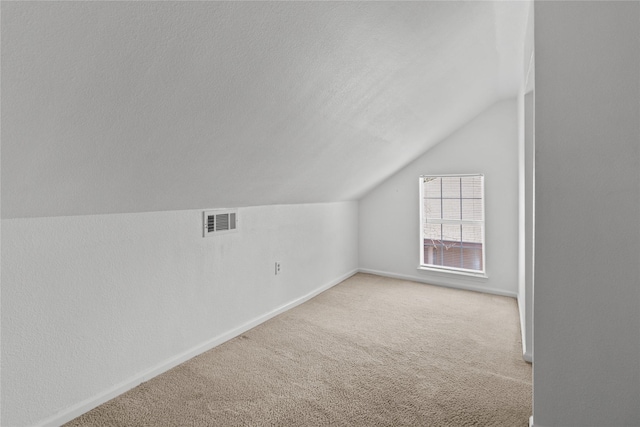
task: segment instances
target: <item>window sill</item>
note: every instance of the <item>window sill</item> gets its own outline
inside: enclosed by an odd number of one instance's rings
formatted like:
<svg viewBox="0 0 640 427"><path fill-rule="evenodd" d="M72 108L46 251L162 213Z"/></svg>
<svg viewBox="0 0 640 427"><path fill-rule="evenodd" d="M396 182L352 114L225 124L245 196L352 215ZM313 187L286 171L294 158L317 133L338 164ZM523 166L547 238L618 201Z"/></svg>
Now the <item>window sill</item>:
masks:
<svg viewBox="0 0 640 427"><path fill-rule="evenodd" d="M418 271L426 271L432 273L437 273L445 276L456 275L476 278L481 279L487 279L490 277L485 273L476 273L464 271L444 269L433 268L422 266L418 267Z"/></svg>

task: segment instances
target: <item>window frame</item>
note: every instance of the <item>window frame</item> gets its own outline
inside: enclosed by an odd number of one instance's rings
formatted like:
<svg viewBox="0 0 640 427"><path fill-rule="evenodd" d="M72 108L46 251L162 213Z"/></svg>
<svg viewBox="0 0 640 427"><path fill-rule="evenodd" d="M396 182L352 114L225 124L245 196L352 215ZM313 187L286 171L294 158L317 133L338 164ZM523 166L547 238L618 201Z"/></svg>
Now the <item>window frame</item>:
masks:
<svg viewBox="0 0 640 427"><path fill-rule="evenodd" d="M485 232L486 220L485 197L485 178L483 173L470 173L468 174L430 174L420 175L419 180L419 263L418 269L436 272L448 273L487 278L486 269L486 239ZM482 221L476 220L463 220L441 219L434 223L441 224L452 224L456 225L473 224L481 226L482 246L482 263L481 270L468 269L460 267L441 266L432 264L426 264L424 261L424 227L427 219L425 215L424 198L424 178L477 177L482 177L481 193Z"/></svg>

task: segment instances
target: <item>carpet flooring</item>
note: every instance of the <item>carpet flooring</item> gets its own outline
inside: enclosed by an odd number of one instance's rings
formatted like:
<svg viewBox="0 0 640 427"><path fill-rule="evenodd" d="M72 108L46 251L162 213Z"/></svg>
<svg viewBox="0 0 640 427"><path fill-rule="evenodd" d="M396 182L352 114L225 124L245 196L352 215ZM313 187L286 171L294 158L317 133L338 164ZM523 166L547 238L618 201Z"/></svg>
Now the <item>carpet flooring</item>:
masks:
<svg viewBox="0 0 640 427"><path fill-rule="evenodd" d="M67 426L518 426L527 426L531 410L531 366L522 360L517 303L513 298L443 288L360 273L301 305L280 315L245 333L166 372L71 421Z"/></svg>

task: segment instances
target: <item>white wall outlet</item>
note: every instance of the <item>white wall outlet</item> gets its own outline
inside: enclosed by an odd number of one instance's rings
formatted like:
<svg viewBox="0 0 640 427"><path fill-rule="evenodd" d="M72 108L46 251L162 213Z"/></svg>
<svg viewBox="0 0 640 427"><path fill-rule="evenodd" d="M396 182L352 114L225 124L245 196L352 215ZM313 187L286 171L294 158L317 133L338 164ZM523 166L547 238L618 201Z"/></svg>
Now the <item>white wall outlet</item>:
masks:
<svg viewBox="0 0 640 427"><path fill-rule="evenodd" d="M275 264L275 275L278 275L280 272L280 264L281 263L277 262Z"/></svg>

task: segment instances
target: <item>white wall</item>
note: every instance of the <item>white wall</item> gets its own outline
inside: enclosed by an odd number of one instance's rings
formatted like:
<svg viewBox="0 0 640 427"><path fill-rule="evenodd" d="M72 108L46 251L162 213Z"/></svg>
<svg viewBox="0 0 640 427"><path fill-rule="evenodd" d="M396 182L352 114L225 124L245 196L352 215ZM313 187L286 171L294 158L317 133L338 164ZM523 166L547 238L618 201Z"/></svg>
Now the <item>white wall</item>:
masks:
<svg viewBox="0 0 640 427"><path fill-rule="evenodd" d="M452 135L448 137L361 199L359 206L359 257L361 270L437 284L477 290L512 296L516 296L518 284L518 154L517 107L515 98L495 104ZM450 174L455 173L485 173L486 268L488 279L429 272L418 270L419 260L419 210L418 177L424 174Z"/></svg>
<svg viewBox="0 0 640 427"><path fill-rule="evenodd" d="M239 210L239 232L206 238L202 238L202 210L2 220L2 426L26 426L47 420L59 424L149 377L244 330L291 302L336 283L354 272L357 267L357 202L330 204L290 205L243 208ZM281 261L281 274L275 277L273 264Z"/></svg>
<svg viewBox="0 0 640 427"><path fill-rule="evenodd" d="M534 316L534 423L536 427L569 426L640 426L640 30L640 2L537 2L535 6L535 40L536 202Z"/></svg>

